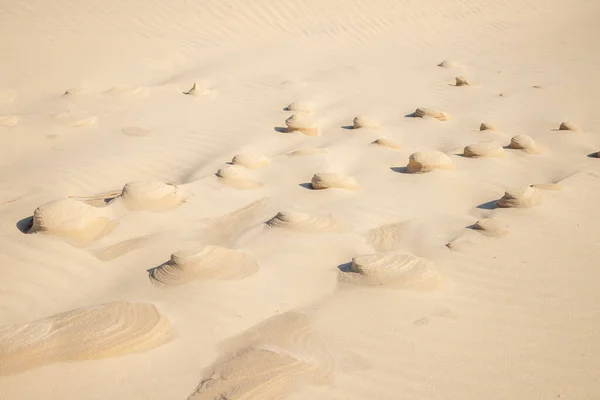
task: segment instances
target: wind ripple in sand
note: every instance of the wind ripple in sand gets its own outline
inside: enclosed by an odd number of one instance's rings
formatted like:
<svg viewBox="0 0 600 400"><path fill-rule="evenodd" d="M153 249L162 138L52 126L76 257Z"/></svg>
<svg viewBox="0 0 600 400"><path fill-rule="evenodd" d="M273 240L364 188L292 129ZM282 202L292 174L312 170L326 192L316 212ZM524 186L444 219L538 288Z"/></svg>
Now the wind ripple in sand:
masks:
<svg viewBox="0 0 600 400"><path fill-rule="evenodd" d="M210 245L205 247L182 251L172 254L169 261L150 271L150 278L152 282L160 286L165 285L169 286L182 285L195 280L213 279L228 280L242 279L257 272L259 268L258 263L254 257L246 253L217 246Z"/></svg>
<svg viewBox="0 0 600 400"><path fill-rule="evenodd" d="M111 209L107 207L95 207L80 201L69 199L59 199L40 206L34 211L33 219L33 223L27 233L36 233L40 232L58 236L66 237L82 244L88 243L97 239L107 234L117 226L118 222L115 221Z"/></svg>
<svg viewBox="0 0 600 400"><path fill-rule="evenodd" d="M312 189L319 190L334 188L337 188L349 190L359 190L359 185L356 180L352 177L347 176L339 173L317 173L312 176L311 182Z"/></svg>
<svg viewBox="0 0 600 400"><path fill-rule="evenodd" d="M73 310L30 323L0 328L0 375L14 374L32 368L59 362L85 360L105 358L146 351L166 343L172 336L171 324L154 305L146 303L113 302L87 308Z"/></svg>
<svg viewBox="0 0 600 400"><path fill-rule="evenodd" d="M184 198L178 186L160 182L133 181L128 183L124 186L121 194L119 197L127 208L131 210L142 211L165 211L176 207L184 202Z"/></svg>
<svg viewBox="0 0 600 400"><path fill-rule="evenodd" d="M339 271L339 281L347 283L369 285L375 286L390 285L395 285L409 287L427 288L436 286L440 283L441 279L430 261L425 260L410 254L400 253L389 253L385 254L377 254L365 255L353 258L350 267L346 270Z"/></svg>
<svg viewBox="0 0 600 400"><path fill-rule="evenodd" d="M266 225L271 228L285 228L291 230L306 232L332 232L344 230L339 221L328 215L319 216L296 212L278 212L275 216L266 222Z"/></svg>
<svg viewBox="0 0 600 400"><path fill-rule="evenodd" d="M333 372L334 364L327 351L326 347L317 341L312 333L307 316L291 312L270 319L234 340L235 350L216 362L210 369L208 375L190 396L190 400L240 399L251 400L274 400L284 398L291 387L306 383L319 384L329 381Z"/></svg>

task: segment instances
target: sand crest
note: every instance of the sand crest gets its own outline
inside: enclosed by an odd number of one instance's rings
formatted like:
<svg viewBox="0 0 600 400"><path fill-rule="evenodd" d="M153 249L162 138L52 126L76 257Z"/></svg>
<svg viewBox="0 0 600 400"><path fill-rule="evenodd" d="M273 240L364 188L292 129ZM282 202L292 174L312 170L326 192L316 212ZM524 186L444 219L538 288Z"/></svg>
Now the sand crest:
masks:
<svg viewBox="0 0 600 400"><path fill-rule="evenodd" d="M581 128L575 123L574 122L566 121L564 122L562 122L559 127L559 130L564 130L576 132L582 132Z"/></svg>
<svg viewBox="0 0 600 400"><path fill-rule="evenodd" d="M318 190L336 188L351 190L359 190L359 185L355 178L351 177L338 173L317 173L313 175L311 181L311 185L313 189Z"/></svg>
<svg viewBox="0 0 600 400"><path fill-rule="evenodd" d="M318 127L318 123L312 120L312 118L306 114L294 114L285 121L287 128L287 132L293 132L297 131L302 133L308 136L319 136Z"/></svg>
<svg viewBox="0 0 600 400"><path fill-rule="evenodd" d="M331 232L343 230L341 223L331 216L329 215L310 215L305 213L295 212L278 212L275 216L266 222L266 225L271 228L285 228L291 230L314 233L321 232Z"/></svg>
<svg viewBox="0 0 600 400"><path fill-rule="evenodd" d="M161 182L143 181L135 181L128 183L124 186L120 197L127 208L131 210L142 211L163 211L171 209L181 204L185 200L178 186Z"/></svg>
<svg viewBox="0 0 600 400"><path fill-rule="evenodd" d="M420 118L431 118L436 119L440 121L445 121L449 119L451 119L450 118L449 114L433 109L427 108L417 108L414 113L414 116Z"/></svg>
<svg viewBox="0 0 600 400"><path fill-rule="evenodd" d="M232 160L232 164L242 166L251 169L258 169L266 166L270 164L270 160L266 157L253 154L239 154L234 156Z"/></svg>
<svg viewBox="0 0 600 400"><path fill-rule="evenodd" d="M168 286L183 285L195 280L215 279L224 280L232 280L241 279L258 272L259 266L255 258L247 253L218 246L210 245L172 253L169 261L149 271L151 281L159 286Z"/></svg>
<svg viewBox="0 0 600 400"><path fill-rule="evenodd" d="M61 362L97 359L120 356L132 353L148 351L169 341L173 335L170 322L164 317L154 305L147 303L113 302L74 310L22 325L0 327L0 375L12 374L44 365Z"/></svg>
<svg viewBox="0 0 600 400"><path fill-rule="evenodd" d="M463 153L464 157L500 157L504 155L504 151L503 147L495 143L479 143L475 144L472 144L465 147Z"/></svg>
<svg viewBox="0 0 600 400"><path fill-rule="evenodd" d="M519 188L506 191L504 196L497 202L497 206L503 208L530 208L541 204L542 200L542 195L539 189L530 186Z"/></svg>
<svg viewBox="0 0 600 400"><path fill-rule="evenodd" d="M412 173L424 173L432 171L434 169L454 169L455 167L451 159L445 154L439 151L426 151L422 152L418 152L411 154L407 168L407 172Z"/></svg>

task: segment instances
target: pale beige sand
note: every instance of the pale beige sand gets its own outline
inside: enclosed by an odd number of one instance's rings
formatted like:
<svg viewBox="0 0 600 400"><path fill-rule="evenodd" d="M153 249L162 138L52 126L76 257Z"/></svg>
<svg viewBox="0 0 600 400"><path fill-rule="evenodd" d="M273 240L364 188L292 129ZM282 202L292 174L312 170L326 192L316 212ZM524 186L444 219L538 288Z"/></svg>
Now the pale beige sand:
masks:
<svg viewBox="0 0 600 400"><path fill-rule="evenodd" d="M436 119L440 121L445 121L449 119L450 118L449 114L434 109L428 108L417 108L414 113L414 116L420 118L431 118Z"/></svg>
<svg viewBox="0 0 600 400"><path fill-rule="evenodd" d="M485 122L480 124L480 131L490 130L495 131L498 129L493 125L489 123L485 123Z"/></svg>
<svg viewBox="0 0 600 400"><path fill-rule="evenodd" d="M349 176L339 173L317 173L313 175L311 181L311 185L312 189L319 190L335 188L341 189L352 190L358 190L360 187L358 183L354 177Z"/></svg>
<svg viewBox="0 0 600 400"><path fill-rule="evenodd" d="M286 119L285 122L288 132L299 132L305 135L310 136L319 136L318 126L318 122L314 121L310 115L306 114L294 114Z"/></svg>
<svg viewBox="0 0 600 400"><path fill-rule="evenodd" d="M266 157L253 154L239 154L234 156L232 160L232 164L236 165L240 165L250 169L256 169L264 167L270 164L270 160Z"/></svg>
<svg viewBox="0 0 600 400"><path fill-rule="evenodd" d="M463 155L466 157L501 157L504 155L504 151L503 147L497 144L492 142L486 143L478 143L466 146L463 151Z"/></svg>
<svg viewBox="0 0 600 400"><path fill-rule="evenodd" d="M362 128L371 129L375 129L379 128L379 124L373 117L365 116L358 116L353 119L353 129L358 129Z"/></svg>
<svg viewBox="0 0 600 400"><path fill-rule="evenodd" d="M530 208L541 204L543 197L541 192L538 188L531 186L527 186L521 188L513 189L506 191L503 197L497 202L497 206L504 208Z"/></svg>
<svg viewBox="0 0 600 400"><path fill-rule="evenodd" d="M78 322L61 324L50 361L25 370L12 358L0 380L0 397L10 399L186 399L204 381L197 396L207 398L362 400L432 399L441 400L569 399L598 400L600 363L598 267L600 200L600 114L596 113L600 83L598 72L600 3L592 1L529 0L303 0L103 1L31 0L0 3L0 116L5 117L0 127L0 325L15 333L51 316L106 303L155 304L176 333L167 344L117 357L62 363L78 349L76 339L91 333ZM147 275L177 251L215 246L252 256L251 273L223 257L213 264L182 261L153 271L173 284L153 284ZM433 266L444 282L434 290L403 290L401 262L376 263L387 254L408 254ZM360 190L307 190L314 172L338 172L360 184ZM441 165L455 168L422 174L405 174L410 154L433 150L443 153ZM490 141L504 147L504 157L464 158L464 146ZM340 276L364 278L347 272L354 257L382 285L340 283ZM505 199L507 205L534 205L529 208L503 208L496 205L507 189L531 187L544 197L539 204L525 192ZM135 206L126 207L121 188L128 182L158 182L134 192ZM228 165L235 155L267 156L269 164L252 170L247 159ZM356 115L374 117L381 127L349 130ZM69 197L71 201L43 207L34 234L27 234L35 207ZM437 117L411 118L421 105L443 113ZM574 121L582 133L560 129L561 121ZM471 85L455 88L456 77L465 77ZM220 272L232 279L203 279ZM352 352L345 367L336 360ZM374 254L377 260L367 263L359 257Z"/></svg>
<svg viewBox="0 0 600 400"><path fill-rule="evenodd" d="M176 207L182 203L185 199L179 187L175 185L157 182L134 181L126 184L123 188L120 198L128 209L136 211L165 211Z"/></svg>
<svg viewBox="0 0 600 400"><path fill-rule="evenodd" d="M439 151L424 151L411 154L409 158L409 162L407 166L407 172L412 173L423 173L430 172L435 169L454 169L455 167L451 159L445 154Z"/></svg>

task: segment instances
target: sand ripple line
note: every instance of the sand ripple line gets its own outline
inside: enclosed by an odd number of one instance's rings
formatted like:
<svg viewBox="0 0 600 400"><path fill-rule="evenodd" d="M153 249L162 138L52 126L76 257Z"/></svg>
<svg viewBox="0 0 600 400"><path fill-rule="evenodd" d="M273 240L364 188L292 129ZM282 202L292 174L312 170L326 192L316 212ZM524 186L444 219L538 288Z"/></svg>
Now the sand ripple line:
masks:
<svg viewBox="0 0 600 400"><path fill-rule="evenodd" d="M534 187L529 186L506 191L504 196L497 202L497 206L503 208L530 208L541 204L542 200L542 194L540 190Z"/></svg>
<svg viewBox="0 0 600 400"><path fill-rule="evenodd" d="M150 271L150 280L159 286L164 285L170 286L186 284L194 280L216 279L223 280L232 280L241 279L253 274L258 271L259 267L258 263L252 255L242 252L218 246L210 245L205 247L186 250L172 254L169 261Z"/></svg>
<svg viewBox="0 0 600 400"><path fill-rule="evenodd" d="M422 152L417 152L412 154L409 158L409 162L407 166L407 172L412 173L423 173L430 172L434 169L454 169L455 167L451 159L445 154L439 151L426 151Z"/></svg>
<svg viewBox="0 0 600 400"><path fill-rule="evenodd" d="M82 244L91 242L107 234L116 227L118 223L109 207L95 207L80 201L69 199L60 199L45 204L38 207L34 212L32 226L27 233L36 233L40 232L58 236L66 237Z"/></svg>
<svg viewBox="0 0 600 400"><path fill-rule="evenodd" d="M154 305L147 303L113 302L86 308L73 310L44 319L22 325L8 326L0 328L0 375L16 373L32 368L59 362L98 359L119 356L127 354L147 351L165 343L172 338L171 324Z"/></svg>
<svg viewBox="0 0 600 400"><path fill-rule="evenodd" d="M312 176L311 182L312 189L319 190L334 188L337 188L349 190L359 190L359 185L355 178L351 177L338 173L317 173Z"/></svg>
<svg viewBox="0 0 600 400"><path fill-rule="evenodd" d="M160 182L133 181L126 184L123 188L120 198L128 209L138 211L165 211L176 207L181 204L185 200L178 186Z"/></svg>
<svg viewBox="0 0 600 400"><path fill-rule="evenodd" d="M283 228L291 230L314 233L321 232L333 232L343 230L342 224L330 215L313 215L297 212L278 212L275 216L266 222L266 225L271 228Z"/></svg>
<svg viewBox="0 0 600 400"><path fill-rule="evenodd" d="M435 270L431 262L413 255L404 253L388 253L386 254L375 254L365 255L353 258L350 267L346 270L340 271L339 276L339 281L347 283L378 286L385 285L393 285L424 288L433 287L437 286L441 281L439 274Z"/></svg>

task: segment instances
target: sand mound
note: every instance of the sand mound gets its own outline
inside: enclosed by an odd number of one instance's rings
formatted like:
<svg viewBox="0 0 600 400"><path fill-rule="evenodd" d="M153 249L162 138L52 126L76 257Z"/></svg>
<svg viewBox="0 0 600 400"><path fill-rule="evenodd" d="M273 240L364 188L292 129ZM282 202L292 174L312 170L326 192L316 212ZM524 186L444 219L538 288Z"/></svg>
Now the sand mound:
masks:
<svg viewBox="0 0 600 400"><path fill-rule="evenodd" d="M493 218L484 218L479 220L473 225L473 229L480 231L484 234L490 236L500 236L505 234L508 232L503 228L505 228L497 219Z"/></svg>
<svg viewBox="0 0 600 400"><path fill-rule="evenodd" d="M122 129L122 133L127 136L137 137L141 137L150 135L150 130L144 128L138 127L126 127Z"/></svg>
<svg viewBox="0 0 600 400"><path fill-rule="evenodd" d="M287 131L290 132L298 131L308 136L318 136L318 124L309 116L305 114L294 114L285 121L287 127Z"/></svg>
<svg viewBox="0 0 600 400"><path fill-rule="evenodd" d="M326 148L308 148L306 149L301 149L293 151L287 154L290 156L304 156L322 154L328 154L330 149Z"/></svg>
<svg viewBox="0 0 600 400"><path fill-rule="evenodd" d="M97 117L85 113L67 112L62 112L54 115L55 121L65 126L73 127L77 127L95 124L97 121Z"/></svg>
<svg viewBox="0 0 600 400"><path fill-rule="evenodd" d="M164 211L175 207L181 204L184 200L179 188L175 185L159 182L134 181L128 183L124 186L120 197L127 208L131 210L142 211Z"/></svg>
<svg viewBox="0 0 600 400"><path fill-rule="evenodd" d="M311 113L313 112L315 108L315 104L313 102L307 101L298 101L288 105L285 110L297 112Z"/></svg>
<svg viewBox="0 0 600 400"><path fill-rule="evenodd" d="M497 202L497 207L508 208L530 208L539 205L542 201L542 195L539 189L529 186L507 191L506 191L504 196Z"/></svg>
<svg viewBox="0 0 600 400"><path fill-rule="evenodd" d="M434 109L424 108L417 108L414 113L414 116L420 118L432 118L436 119L440 121L445 121L449 119L450 118L449 114L444 113Z"/></svg>
<svg viewBox="0 0 600 400"><path fill-rule="evenodd" d="M311 182L312 188L317 190L333 188L338 188L350 190L359 190L359 185L353 177L349 177L342 174L336 173L318 173L313 175Z"/></svg>
<svg viewBox="0 0 600 400"><path fill-rule="evenodd" d="M371 143L373 144L392 149L400 149L401 145L389 139L385 138L380 138L376 140Z"/></svg>
<svg viewBox="0 0 600 400"><path fill-rule="evenodd" d="M507 146L512 149L518 149L526 151L528 153L535 154L539 153L535 141L530 137L526 135L517 135L512 138L510 144Z"/></svg>
<svg viewBox="0 0 600 400"><path fill-rule="evenodd" d="M232 158L232 164L242 166L251 169L256 169L261 168L271 163L267 157L250 154L239 154Z"/></svg>
<svg viewBox="0 0 600 400"><path fill-rule="evenodd" d="M15 115L7 115L3 116L0 116L0 126L5 127L11 127L17 125L18 121L19 121L19 117Z"/></svg>
<svg viewBox="0 0 600 400"><path fill-rule="evenodd" d="M487 123L481 123L480 127L480 131L491 130L495 131L497 130L495 126L491 124Z"/></svg>
<svg viewBox="0 0 600 400"><path fill-rule="evenodd" d="M370 285L378 286L383 285L393 285L423 287L430 287L438 285L441 279L430 262L410 254L400 253L389 253L385 254L377 254L365 255L353 258L351 265L348 271L340 271L338 280L348 283Z"/></svg>
<svg viewBox="0 0 600 400"><path fill-rule="evenodd" d="M16 373L35 367L59 362L85 360L105 358L146 351L166 343L172 336L170 321L163 317L154 305L147 303L114 302L86 308L77 309L26 324L0 328L0 375Z"/></svg>
<svg viewBox="0 0 600 400"><path fill-rule="evenodd" d="M289 390L305 383L319 384L328 382L333 371L334 363L328 355L327 348L317 341L312 333L307 316L302 314L289 312L272 318L234 339L235 349L223 357L208 369L208 376L204 378L189 399L199 400L232 399L257 400L269 400L284 399Z"/></svg>
<svg viewBox="0 0 600 400"><path fill-rule="evenodd" d="M284 228L297 231L308 232L329 232L341 230L341 224L330 215L313 215L297 212L278 212L275 216L266 222L266 225L271 228Z"/></svg>
<svg viewBox="0 0 600 400"><path fill-rule="evenodd" d="M445 154L439 151L427 151L423 152L417 152L412 154L409 158L409 162L407 166L407 172L412 173L423 173L432 171L434 169L454 169L454 165L451 159Z"/></svg>
<svg viewBox="0 0 600 400"><path fill-rule="evenodd" d="M450 60L445 60L438 64L439 67L448 68L456 68L460 66L460 64L454 61Z"/></svg>
<svg viewBox="0 0 600 400"><path fill-rule="evenodd" d="M566 121L567 122L562 122L559 127L559 130L566 130L576 132L580 132L582 131L580 127L576 124L572 122Z"/></svg>
<svg viewBox="0 0 600 400"><path fill-rule="evenodd" d="M258 188L264 185L260 182L243 176L240 169L243 167L233 165L228 165L218 170L216 175L219 179L219 181L233 188L241 190L248 190Z"/></svg>
<svg viewBox="0 0 600 400"><path fill-rule="evenodd" d="M500 157L504 155L504 151L503 147L494 143L480 143L476 144L472 144L465 147L463 153L464 157Z"/></svg>
<svg viewBox="0 0 600 400"><path fill-rule="evenodd" d="M234 280L244 278L258 271L259 265L254 257L246 253L217 246L209 245L209 246L182 251L172 254L169 261L150 271L150 280L157 285L182 285L195 280L215 279L224 280Z"/></svg>
<svg viewBox="0 0 600 400"><path fill-rule="evenodd" d="M183 92L184 94L194 96L201 96L206 94L209 93L209 90L200 88L196 82L195 81L192 87L192 88L185 92Z"/></svg>
<svg viewBox="0 0 600 400"><path fill-rule="evenodd" d="M98 208L76 200L70 199L59 199L40 206L34 211L33 220L33 224L28 233L32 233L41 232L69 238L82 243L90 242L99 238L108 233L115 228L118 223L113 220L111 209L107 207Z"/></svg>
<svg viewBox="0 0 600 400"><path fill-rule="evenodd" d="M468 86L470 85L469 81L465 78L461 76L455 78L455 86Z"/></svg>
<svg viewBox="0 0 600 400"><path fill-rule="evenodd" d="M358 116L354 118L353 123L353 129L366 128L371 129L375 129L379 128L379 126L378 122L374 119L370 117L366 116Z"/></svg>

